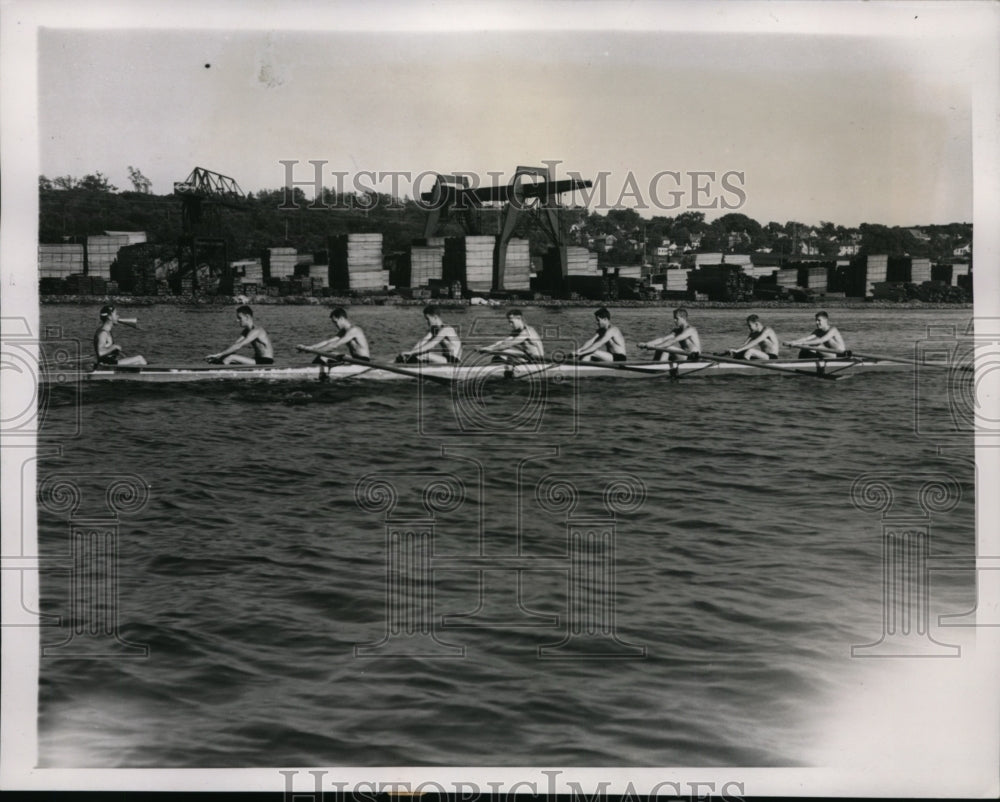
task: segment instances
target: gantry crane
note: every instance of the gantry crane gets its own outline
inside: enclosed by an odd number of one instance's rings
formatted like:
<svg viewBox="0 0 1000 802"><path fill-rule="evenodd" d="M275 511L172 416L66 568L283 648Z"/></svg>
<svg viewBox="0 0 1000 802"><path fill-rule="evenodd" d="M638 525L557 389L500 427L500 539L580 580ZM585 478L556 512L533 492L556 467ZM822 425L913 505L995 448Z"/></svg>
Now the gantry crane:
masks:
<svg viewBox="0 0 1000 802"><path fill-rule="evenodd" d="M529 213L559 253L562 278L567 275L567 234L560 215L559 194L591 187L592 181L577 179L554 180L549 167L518 166L510 184L471 188L467 175L438 175L431 190L420 195L429 207L425 228L425 237L433 237L443 219L455 217L468 235L482 234L481 213L484 202L503 203L494 269L493 288L503 290L508 243L522 214ZM542 180L525 181L526 176Z"/></svg>
<svg viewBox="0 0 1000 802"><path fill-rule="evenodd" d="M184 181L174 183L174 194L180 198L182 206L182 231L178 248L179 276L191 274L193 289L197 290L197 265L207 262L212 270L224 278L230 277L226 240L218 235L219 223L218 215L211 221L207 220L206 210L224 207L247 210L247 196L233 178L196 166Z"/></svg>

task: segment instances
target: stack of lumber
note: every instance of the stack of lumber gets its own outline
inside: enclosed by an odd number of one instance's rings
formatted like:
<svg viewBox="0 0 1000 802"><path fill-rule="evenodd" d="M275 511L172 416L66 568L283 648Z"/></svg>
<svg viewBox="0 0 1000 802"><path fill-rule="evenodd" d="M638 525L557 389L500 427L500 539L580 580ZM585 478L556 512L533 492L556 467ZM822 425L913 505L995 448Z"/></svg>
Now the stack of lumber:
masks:
<svg viewBox="0 0 1000 802"><path fill-rule="evenodd" d="M329 263L328 273L330 286L336 289L345 289L361 291L380 290L389 286L389 271L384 269L382 255L382 233L356 233L329 237L328 241Z"/></svg>
<svg viewBox="0 0 1000 802"><path fill-rule="evenodd" d="M87 241L87 275L111 279L111 265L117 256L119 249L130 244L128 235L123 234L119 235L104 235L88 236Z"/></svg>
<svg viewBox="0 0 1000 802"><path fill-rule="evenodd" d="M85 259L84 254L84 246L80 244L40 244L38 248L38 257L39 277L44 278L64 278L74 274L82 274L84 270Z"/></svg>

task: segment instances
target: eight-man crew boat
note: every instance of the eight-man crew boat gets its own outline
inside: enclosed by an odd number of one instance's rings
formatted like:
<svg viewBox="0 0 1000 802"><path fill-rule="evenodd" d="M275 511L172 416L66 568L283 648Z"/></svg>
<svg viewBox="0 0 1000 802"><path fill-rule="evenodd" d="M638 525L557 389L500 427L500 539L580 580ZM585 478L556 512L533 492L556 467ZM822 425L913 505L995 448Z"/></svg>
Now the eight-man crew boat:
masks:
<svg viewBox="0 0 1000 802"><path fill-rule="evenodd" d="M88 371L50 366L40 374L42 384L68 384L86 382L122 382L261 381L277 382L406 380L426 376L454 382L502 378L527 379L536 374L577 379L591 378L640 379L647 378L709 376L747 376L768 375L761 368L796 375L846 375L861 371L906 370L910 366L899 360L866 357L814 359L742 360L725 360L705 355L700 362L594 363L590 362L525 362L513 365L493 362L482 364L410 364L403 370L389 370L395 365L363 364L352 363L329 366L313 364L295 366L261 365L197 365L100 366Z"/></svg>
<svg viewBox="0 0 1000 802"><path fill-rule="evenodd" d="M252 310L244 304L235 310L243 334L230 348L207 357L212 366L180 364L148 365L140 356L128 361L104 357L104 353L120 355L110 336L110 328L119 320L113 306L102 309L102 325L94 336L98 362L88 371L79 370L78 364L45 364L40 381L44 384L103 381L176 382L224 380L303 381L414 379L449 385L469 380L529 378L539 374L576 378L606 376L645 378L727 374L746 375L766 371L836 380L855 371L905 367L908 361L879 355L852 354L824 311L816 314L817 330L787 345L807 346L796 359L779 359L777 335L754 314L746 318L749 332L742 346L716 355L702 354L697 330L688 323L686 309L674 310L675 328L668 336L640 344L640 350L655 350L653 361L628 364L624 334L610 322L610 313L603 307L594 312L598 327L596 334L566 358L545 359L543 342L535 329L525 324L521 311L513 308L507 314L511 335L477 351L492 358L485 364L475 357L463 361L461 339L454 328L443 323L437 308L431 305L422 310L429 330L413 349L400 353L393 364L372 360L364 332L349 320L346 311L339 307L329 314L338 334L311 346L298 345L297 350L318 356L311 365L283 366L274 364L272 343L266 332L254 323ZM255 351L253 360L234 353L249 344ZM339 346L347 346L349 354L332 353Z"/></svg>

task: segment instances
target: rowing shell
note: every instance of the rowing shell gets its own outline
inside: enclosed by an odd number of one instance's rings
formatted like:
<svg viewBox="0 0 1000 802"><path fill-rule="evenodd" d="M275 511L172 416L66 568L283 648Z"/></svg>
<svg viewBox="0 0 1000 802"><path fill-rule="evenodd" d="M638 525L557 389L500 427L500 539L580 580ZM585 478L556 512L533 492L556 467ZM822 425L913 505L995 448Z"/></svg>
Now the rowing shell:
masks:
<svg viewBox="0 0 1000 802"><path fill-rule="evenodd" d="M529 379L534 375L570 379L602 377L635 379L676 376L683 377L698 375L773 375L747 363L704 361L674 364L658 362L605 363L601 365L581 363L554 363L507 365L495 362L480 365L406 364L406 375L363 365L345 364L328 367L313 364L302 366L176 365L110 366L88 371L49 369L42 372L41 383L49 385L115 381L143 382L240 381L251 380L272 382L283 381L301 382L357 380L400 381L427 375L455 381L477 381L505 378ZM766 365L784 370L791 375L823 372L828 374L872 370L899 370L908 367L897 362L867 359L833 360L769 360Z"/></svg>

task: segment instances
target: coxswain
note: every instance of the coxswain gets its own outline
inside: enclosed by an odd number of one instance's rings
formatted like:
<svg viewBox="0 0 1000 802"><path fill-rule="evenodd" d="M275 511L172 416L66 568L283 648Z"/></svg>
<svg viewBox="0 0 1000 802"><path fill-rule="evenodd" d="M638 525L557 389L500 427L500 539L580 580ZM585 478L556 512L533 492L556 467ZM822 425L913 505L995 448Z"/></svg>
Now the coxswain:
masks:
<svg viewBox="0 0 1000 802"><path fill-rule="evenodd" d="M604 306L595 311L594 315L597 323L597 329L596 334L569 356L583 361L618 362L623 362L627 360L627 351L625 339L619 328L611 324L611 314Z"/></svg>
<svg viewBox="0 0 1000 802"><path fill-rule="evenodd" d="M752 314L745 318L749 331L745 341L739 348L730 349L727 353L732 357L744 359L777 359L780 351L780 342L772 328L763 324L758 315Z"/></svg>
<svg viewBox="0 0 1000 802"><path fill-rule="evenodd" d="M120 345L115 343L111 331L118 322L127 322L120 318L116 309L113 305L105 305L100 311L100 317L101 323L95 332L93 340L97 366L116 366L145 365L148 363L142 355L136 355L126 358ZM135 325L134 319L130 324Z"/></svg>
<svg viewBox="0 0 1000 802"><path fill-rule="evenodd" d="M411 350L400 352L395 361L399 363L433 363L438 364L451 363L455 364L461 362L462 348L460 338L452 326L444 324L437 307L430 305L422 310L429 330Z"/></svg>
<svg viewBox="0 0 1000 802"><path fill-rule="evenodd" d="M316 355L315 363L327 365L335 364L343 360L343 355L332 353L334 349L345 346L348 350L350 357L355 360L367 362L371 361L368 341L361 327L351 322L348 317L347 312L342 308L338 307L332 310L329 317L338 332L336 336L309 346L301 345L295 347L301 351L320 351L331 352L327 355Z"/></svg>
<svg viewBox="0 0 1000 802"><path fill-rule="evenodd" d="M228 348L218 353L209 355L206 359L209 363L220 364L259 365L270 365L274 363L273 347L268 334L263 328L255 324L252 308L246 305L241 305L235 310L238 323L242 328L241 336ZM247 345L253 346L254 357L243 356L235 353Z"/></svg>
<svg viewBox="0 0 1000 802"><path fill-rule="evenodd" d="M829 359L835 357L850 357L851 353L838 329L830 324L829 317L826 311L821 311L815 314L816 327L811 334L786 344L792 347L800 347L801 349L798 354L798 359Z"/></svg>
<svg viewBox="0 0 1000 802"><path fill-rule="evenodd" d="M511 309L506 315L511 331L510 335L489 346L478 349L482 352L495 354L494 361L510 361L510 357L517 358L522 361L533 362L542 360L544 356L544 347L540 336L532 326L526 324L522 312L517 309Z"/></svg>
<svg viewBox="0 0 1000 802"><path fill-rule="evenodd" d="M665 361L678 362L682 361L695 362L700 359L701 347L700 339L697 329L689 323L687 311L682 308L674 309L673 316L675 325L670 334L638 345L641 350L654 350L653 361Z"/></svg>

